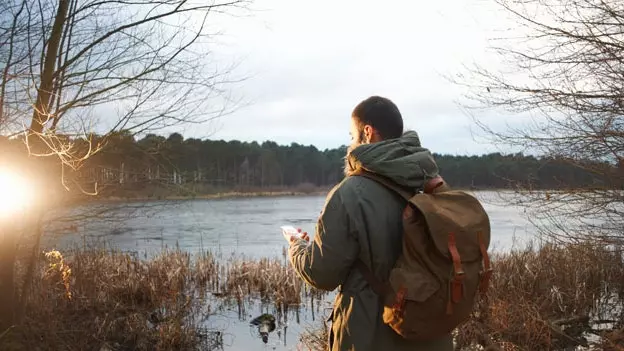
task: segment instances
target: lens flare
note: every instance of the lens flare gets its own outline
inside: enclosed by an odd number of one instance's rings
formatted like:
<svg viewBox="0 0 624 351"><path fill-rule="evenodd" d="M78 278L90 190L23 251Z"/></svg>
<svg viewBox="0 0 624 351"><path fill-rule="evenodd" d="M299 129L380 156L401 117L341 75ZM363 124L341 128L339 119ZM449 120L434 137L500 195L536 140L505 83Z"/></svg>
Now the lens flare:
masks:
<svg viewBox="0 0 624 351"><path fill-rule="evenodd" d="M5 168L0 168L0 217L9 217L12 215L20 214L20 212L31 206L34 199L34 192L31 186L23 175Z"/></svg>

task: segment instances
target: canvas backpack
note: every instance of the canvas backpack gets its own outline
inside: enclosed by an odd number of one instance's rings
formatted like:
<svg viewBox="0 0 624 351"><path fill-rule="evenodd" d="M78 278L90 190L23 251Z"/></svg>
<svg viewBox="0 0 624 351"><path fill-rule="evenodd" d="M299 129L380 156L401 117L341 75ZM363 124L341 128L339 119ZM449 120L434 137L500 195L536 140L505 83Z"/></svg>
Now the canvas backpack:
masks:
<svg viewBox="0 0 624 351"><path fill-rule="evenodd" d="M429 340L447 335L470 317L479 294L486 294L492 270L487 251L490 243L490 223L488 215L478 199L465 192L450 189L439 176L427 184L423 192L415 192L402 188L386 178L376 174L361 171L357 174L374 180L402 196L407 202L403 215L403 241L402 252L391 271L387 282L380 282L364 262L358 260L356 265L373 290L383 299L383 321L404 338L414 340Z"/></svg>

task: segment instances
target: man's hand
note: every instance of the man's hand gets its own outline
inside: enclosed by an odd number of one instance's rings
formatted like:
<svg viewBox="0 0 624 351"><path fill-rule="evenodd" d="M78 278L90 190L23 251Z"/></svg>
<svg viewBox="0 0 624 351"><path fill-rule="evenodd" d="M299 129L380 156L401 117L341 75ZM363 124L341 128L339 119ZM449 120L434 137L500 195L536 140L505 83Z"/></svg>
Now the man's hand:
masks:
<svg viewBox="0 0 624 351"><path fill-rule="evenodd" d="M308 242L310 241L310 240L309 236L307 232L303 232L303 233L300 238ZM291 244L293 242L297 239L297 237L293 236L292 236L290 239ZM298 233L301 233L302 231L303 230L299 228L297 229Z"/></svg>

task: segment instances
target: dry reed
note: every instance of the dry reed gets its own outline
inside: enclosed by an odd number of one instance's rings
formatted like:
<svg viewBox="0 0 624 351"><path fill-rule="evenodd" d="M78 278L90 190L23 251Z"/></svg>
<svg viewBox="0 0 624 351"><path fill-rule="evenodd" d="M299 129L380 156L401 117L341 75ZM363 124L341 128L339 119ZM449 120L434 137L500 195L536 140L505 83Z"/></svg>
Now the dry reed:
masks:
<svg viewBox="0 0 624 351"><path fill-rule="evenodd" d="M244 311L246 301L259 297L265 304L272 304L280 311L288 311L289 307L298 308L305 296L318 296L319 292L302 288L303 283L286 263L276 259L221 261L208 252L195 257L179 250L166 251L149 260L143 260L129 253L96 249L79 249L66 252L64 256L55 251L42 255L29 290L21 293L25 306L22 322L0 337L0 350L56 350L60 349L95 350L211 350L218 346L213 342L218 331L206 331L201 323L224 303L237 302L240 311Z"/></svg>
<svg viewBox="0 0 624 351"><path fill-rule="evenodd" d="M587 243L560 246L546 245L536 249L530 245L523 249L493 256L495 273L487 300L480 301L472 319L458 330L457 342L460 348L478 342L484 346L499 347L506 350L556 350L579 346L590 347L592 334L606 341L608 331L624 327L624 258L622 249Z"/></svg>
<svg viewBox="0 0 624 351"><path fill-rule="evenodd" d="M142 260L128 253L91 249L82 249L61 254L54 252L42 256L29 290L21 293L25 306L23 317L18 326L0 334L0 350L55 350L59 349L94 350L212 350L216 344L205 342L216 338L202 327L202 320L220 307L215 304L235 302L243 313L247 301L257 299L274 306L276 311L296 310L307 298L313 303L325 293L308 287L300 280L284 260L272 259L223 261L208 253L193 257L179 250L167 251L152 259ZM622 249L585 243L562 246L545 245L539 248L529 247L493 256L495 273L487 300L480 300L471 319L456 331L457 349L474 349L477 344L493 350L556 350L579 346L592 346L606 350L621 350L624 346L624 258ZM323 325L318 331L310 330L302 334L301 341L307 349L322 349L326 340L326 329ZM592 334L600 337L591 340Z"/></svg>

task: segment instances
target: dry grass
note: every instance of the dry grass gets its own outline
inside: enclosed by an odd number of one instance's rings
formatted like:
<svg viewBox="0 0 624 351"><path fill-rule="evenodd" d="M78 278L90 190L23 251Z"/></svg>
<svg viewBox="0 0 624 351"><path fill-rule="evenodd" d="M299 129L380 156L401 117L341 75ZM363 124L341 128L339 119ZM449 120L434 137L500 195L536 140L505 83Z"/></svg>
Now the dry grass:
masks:
<svg viewBox="0 0 624 351"><path fill-rule="evenodd" d="M303 298L319 292L302 289L303 284L286 264L278 260L251 260L222 262L207 252L196 258L178 250L166 252L150 260L142 260L130 254L96 249L67 251L64 258L58 251L41 256L38 269L28 291L22 295L25 300L25 309L22 322L0 337L0 350L213 350L217 345L211 344L215 332L202 329L202 319L208 317L223 304L237 303L240 311L244 311L246 300L258 297L265 303L274 305L280 311L299 307Z"/></svg>
<svg viewBox="0 0 624 351"><path fill-rule="evenodd" d="M39 273L31 284L31 289L23 296L26 300L23 322L0 341L0 348L20 350L107 350L191 350L201 343L202 336L197 333L199 315L203 306L199 301L194 299L189 284L192 280L188 255L180 252L164 255L152 261L142 261L125 253L91 250L75 253L67 263L59 253L49 254L42 258Z"/></svg>
<svg viewBox="0 0 624 351"><path fill-rule="evenodd" d="M302 282L296 275L294 271L287 266L282 261L275 259L262 259L258 261L239 261L235 262L229 267L225 289L230 296L236 296L237 298L252 297L258 297L263 301L273 301L278 307L282 305L290 306L299 304L301 302Z"/></svg>
<svg viewBox="0 0 624 351"><path fill-rule="evenodd" d="M202 328L202 320L225 304L238 304L240 314L245 314L246 301L258 298L282 312L299 308L306 298L313 302L325 293L306 287L284 260L276 259L222 261L207 253L195 258L181 251L165 252L152 260L143 260L125 253L92 249L67 252L64 257L54 252L43 256L29 289L23 296L26 302L22 323L0 336L0 350L214 350L212 334ZM623 250L590 244L578 244L524 249L494 256L495 274L489 294L489 303L480 300L473 318L458 330L456 338L458 349L475 349L476 344L502 350L555 350L594 343L597 349L620 350L624 347L624 260ZM309 330L300 337L306 349L322 350L327 339L326 326L319 326L318 330ZM592 341L583 339L592 333L601 336Z"/></svg>
<svg viewBox="0 0 624 351"><path fill-rule="evenodd" d="M329 327L323 320L323 323L314 328L310 328L300 335L300 341L303 347L304 346L306 350L319 351L324 351L327 349L327 345L329 336Z"/></svg>
<svg viewBox="0 0 624 351"><path fill-rule="evenodd" d="M606 336L607 332L599 329L614 329L624 327L624 256L621 248L610 248L589 243L560 246L546 245L538 249L530 248L494 256L495 274L488 296L489 302L481 301L473 318L459 330L457 340L459 347L467 346L477 341L484 346L498 343L501 348L507 350L553 350L579 346L591 346L587 335Z"/></svg>
<svg viewBox="0 0 624 351"><path fill-rule="evenodd" d="M305 299L309 299L312 307L327 293L313 288L307 287L292 269L288 263L278 259L262 259L258 260L238 260L228 262L224 269L223 280L217 295L223 297L230 303L234 302L238 308L239 317L246 315L246 301L258 299L265 305L272 305L280 318L287 318L289 311L294 311L298 314L299 309Z"/></svg>

